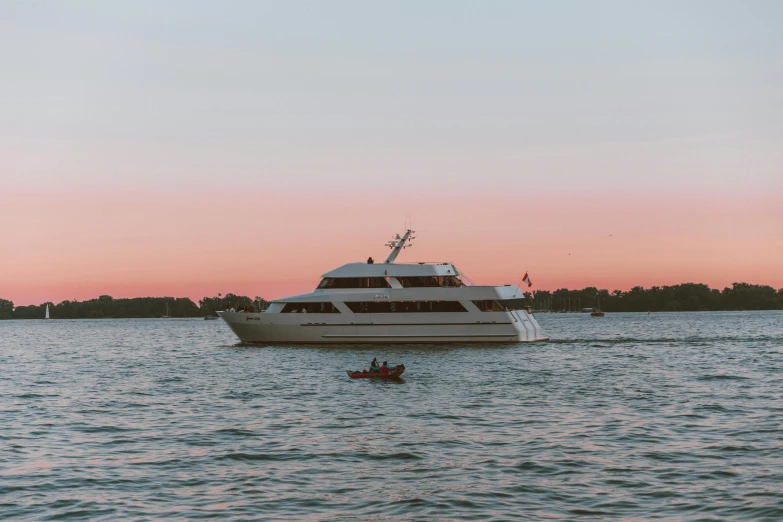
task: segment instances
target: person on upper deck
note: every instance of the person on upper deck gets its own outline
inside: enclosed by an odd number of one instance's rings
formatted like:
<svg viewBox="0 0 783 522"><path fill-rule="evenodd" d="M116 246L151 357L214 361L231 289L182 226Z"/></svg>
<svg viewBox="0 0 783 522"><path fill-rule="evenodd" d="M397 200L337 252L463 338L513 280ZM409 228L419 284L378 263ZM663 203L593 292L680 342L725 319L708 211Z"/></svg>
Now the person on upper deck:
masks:
<svg viewBox="0 0 783 522"><path fill-rule="evenodd" d="M369 257L367 261L367 264L374 264L374 261L372 257Z"/></svg>

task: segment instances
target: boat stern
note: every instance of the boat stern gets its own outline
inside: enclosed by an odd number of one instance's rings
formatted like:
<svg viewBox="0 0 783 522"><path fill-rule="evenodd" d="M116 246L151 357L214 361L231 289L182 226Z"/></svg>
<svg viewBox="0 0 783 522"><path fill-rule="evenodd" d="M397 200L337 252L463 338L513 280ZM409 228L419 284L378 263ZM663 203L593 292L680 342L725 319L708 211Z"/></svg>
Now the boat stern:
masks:
<svg viewBox="0 0 783 522"><path fill-rule="evenodd" d="M541 328L539 324L532 313L524 309L508 311L514 321L514 324L519 333L519 340L522 342L535 342L546 341L549 339L543 335Z"/></svg>

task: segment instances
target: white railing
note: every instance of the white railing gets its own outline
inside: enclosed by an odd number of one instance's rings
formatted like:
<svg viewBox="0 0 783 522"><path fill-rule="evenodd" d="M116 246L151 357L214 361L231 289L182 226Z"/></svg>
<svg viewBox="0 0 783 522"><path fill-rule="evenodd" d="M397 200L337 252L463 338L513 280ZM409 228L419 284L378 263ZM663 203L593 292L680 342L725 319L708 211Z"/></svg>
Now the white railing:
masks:
<svg viewBox="0 0 783 522"><path fill-rule="evenodd" d="M459 276L462 281L467 283L466 286L477 286L473 280L466 274L460 270L457 270L459 274Z"/></svg>

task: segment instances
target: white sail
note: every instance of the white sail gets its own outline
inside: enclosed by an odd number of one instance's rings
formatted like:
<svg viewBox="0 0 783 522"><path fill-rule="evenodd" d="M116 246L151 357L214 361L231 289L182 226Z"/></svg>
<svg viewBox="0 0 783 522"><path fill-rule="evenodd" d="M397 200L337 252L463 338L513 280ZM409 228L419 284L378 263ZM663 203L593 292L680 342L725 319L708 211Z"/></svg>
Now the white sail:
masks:
<svg viewBox="0 0 783 522"><path fill-rule="evenodd" d="M48 302L46 306L45 319L50 319L49 303L48 305Z"/></svg>

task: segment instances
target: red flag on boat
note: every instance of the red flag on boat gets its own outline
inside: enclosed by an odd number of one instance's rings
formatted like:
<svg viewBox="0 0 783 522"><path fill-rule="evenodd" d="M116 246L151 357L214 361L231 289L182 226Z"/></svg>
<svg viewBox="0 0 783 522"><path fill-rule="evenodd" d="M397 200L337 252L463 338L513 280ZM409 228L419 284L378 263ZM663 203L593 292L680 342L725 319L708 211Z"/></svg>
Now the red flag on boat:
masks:
<svg viewBox="0 0 783 522"><path fill-rule="evenodd" d="M523 278L523 282L525 282L526 283L528 287L532 287L532 282L527 272L526 272Z"/></svg>

